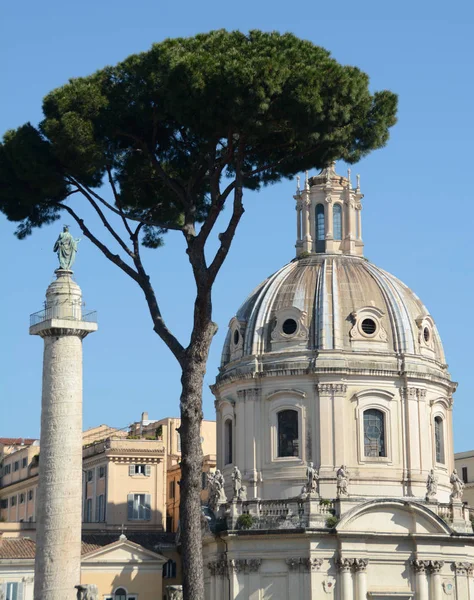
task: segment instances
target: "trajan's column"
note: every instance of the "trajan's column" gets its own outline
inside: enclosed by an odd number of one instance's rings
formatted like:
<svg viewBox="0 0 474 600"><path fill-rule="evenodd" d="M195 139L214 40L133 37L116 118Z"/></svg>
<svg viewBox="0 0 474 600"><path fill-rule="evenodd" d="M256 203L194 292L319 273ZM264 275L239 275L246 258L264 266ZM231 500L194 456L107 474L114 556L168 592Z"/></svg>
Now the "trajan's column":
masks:
<svg viewBox="0 0 474 600"><path fill-rule="evenodd" d="M82 341L88 334L97 330L95 313L83 314L81 289L72 279L71 267L74 261L78 243L65 226L54 247L59 257L60 267L55 271L56 279L47 288L45 309L31 316L30 335L38 335L44 339L40 452L34 597L35 600L73 600L76 596L75 586L80 584L82 500Z"/></svg>

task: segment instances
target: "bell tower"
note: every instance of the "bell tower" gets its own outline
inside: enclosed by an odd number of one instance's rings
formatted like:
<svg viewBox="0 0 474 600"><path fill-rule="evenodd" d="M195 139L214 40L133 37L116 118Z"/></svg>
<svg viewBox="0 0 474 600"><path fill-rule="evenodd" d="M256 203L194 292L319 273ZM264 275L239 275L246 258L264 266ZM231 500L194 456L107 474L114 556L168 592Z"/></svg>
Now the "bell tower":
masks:
<svg viewBox="0 0 474 600"><path fill-rule="evenodd" d="M296 246L297 256L316 253L339 254L363 256L363 249L361 215L363 195L360 190L360 178L357 174L357 186L352 188L350 168L346 177L338 175L335 170L335 161L328 166L316 176L309 178L307 172L305 176L304 188L300 190L299 177L295 196L297 219L297 239Z"/></svg>

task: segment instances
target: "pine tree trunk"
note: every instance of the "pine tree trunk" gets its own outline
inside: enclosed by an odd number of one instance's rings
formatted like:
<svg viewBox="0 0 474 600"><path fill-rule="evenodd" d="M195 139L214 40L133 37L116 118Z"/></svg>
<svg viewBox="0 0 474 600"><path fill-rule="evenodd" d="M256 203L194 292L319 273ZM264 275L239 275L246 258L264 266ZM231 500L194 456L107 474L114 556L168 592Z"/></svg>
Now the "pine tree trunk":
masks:
<svg viewBox="0 0 474 600"><path fill-rule="evenodd" d="M183 583L183 600L204 600L204 585L201 528L201 478L203 457L201 439L202 405L202 391L207 359L211 342L216 329L213 323L209 323L199 331L194 330L191 343L186 353L186 359L182 365L181 422L179 430L181 437L181 474L180 497L180 519Z"/></svg>

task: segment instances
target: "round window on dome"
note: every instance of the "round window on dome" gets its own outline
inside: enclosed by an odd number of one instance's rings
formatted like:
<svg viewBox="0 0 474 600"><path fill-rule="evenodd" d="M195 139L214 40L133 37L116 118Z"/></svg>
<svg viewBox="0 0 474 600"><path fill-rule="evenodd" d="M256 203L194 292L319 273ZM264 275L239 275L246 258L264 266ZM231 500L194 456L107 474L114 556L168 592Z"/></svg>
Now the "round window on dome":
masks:
<svg viewBox="0 0 474 600"><path fill-rule="evenodd" d="M362 331L367 335L374 335L377 329L377 325L375 321L373 319L367 318L362 321L361 326Z"/></svg>
<svg viewBox="0 0 474 600"><path fill-rule="evenodd" d="M240 339L240 335L238 329L236 329L234 330L233 339L234 345L238 345Z"/></svg>
<svg viewBox="0 0 474 600"><path fill-rule="evenodd" d="M431 333L429 328L428 327L424 327L423 332L423 336L425 343L429 344L431 337Z"/></svg>
<svg viewBox="0 0 474 600"><path fill-rule="evenodd" d="M297 328L297 322L293 319L289 318L284 321L282 326L282 330L284 334L288 335L292 335L296 332Z"/></svg>

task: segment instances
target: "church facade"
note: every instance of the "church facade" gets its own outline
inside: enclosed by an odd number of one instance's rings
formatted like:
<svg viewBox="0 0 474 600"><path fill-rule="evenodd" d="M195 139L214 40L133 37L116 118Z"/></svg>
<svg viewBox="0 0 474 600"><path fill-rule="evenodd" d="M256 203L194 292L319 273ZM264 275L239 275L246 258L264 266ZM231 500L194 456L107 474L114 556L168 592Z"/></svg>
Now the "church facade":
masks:
<svg viewBox="0 0 474 600"><path fill-rule="evenodd" d="M334 163L310 179L295 194L297 223L296 258L256 287L231 320L214 389L217 420L217 467L223 476L228 503L220 503L216 511L218 533L204 535L206 597L210 600L303 600L326 598L334 600L410 600L474 599L474 543L469 507L462 501L463 483L454 470L452 430L452 397L457 385L451 381L436 324L426 307L407 286L363 257L360 181L354 188L349 177L337 175Z"/></svg>

